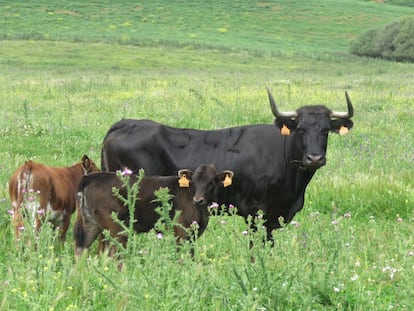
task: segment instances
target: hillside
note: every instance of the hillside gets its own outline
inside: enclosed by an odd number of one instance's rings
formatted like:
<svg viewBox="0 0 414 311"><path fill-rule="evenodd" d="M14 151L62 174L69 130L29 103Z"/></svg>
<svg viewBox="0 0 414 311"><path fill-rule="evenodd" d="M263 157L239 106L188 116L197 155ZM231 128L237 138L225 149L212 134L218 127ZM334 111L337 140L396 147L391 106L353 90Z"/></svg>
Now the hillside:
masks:
<svg viewBox="0 0 414 311"><path fill-rule="evenodd" d="M117 5L107 0L92 4L88 4L83 1L45 1L15 1L1 5L0 16L0 38L10 40L17 39L95 42L110 42L135 45L160 45L202 47L208 47L216 49L239 49L278 54L283 53L295 53L314 54L318 52L347 51L349 41L365 30L385 24L400 17L414 15L414 8L386 4L373 1L340 0L276 1L225 1L215 2L205 1L177 2L172 5L167 1L140 1L138 6L135 1L122 1Z"/></svg>

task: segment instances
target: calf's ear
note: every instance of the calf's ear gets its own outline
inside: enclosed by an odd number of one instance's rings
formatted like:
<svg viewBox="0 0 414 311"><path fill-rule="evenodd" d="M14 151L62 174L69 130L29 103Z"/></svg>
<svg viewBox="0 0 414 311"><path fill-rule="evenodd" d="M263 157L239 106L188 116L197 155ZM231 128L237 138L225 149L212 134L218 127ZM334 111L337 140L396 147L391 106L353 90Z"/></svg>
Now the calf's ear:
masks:
<svg viewBox="0 0 414 311"><path fill-rule="evenodd" d="M179 170L178 173L179 180L178 181L180 187L189 187L191 178L192 178L193 172L187 169L181 169L183 170Z"/></svg>
<svg viewBox="0 0 414 311"><path fill-rule="evenodd" d="M90 159L89 159L87 155L83 155L82 159L81 160L81 165L83 169L85 174L87 174L87 172L88 172L91 165Z"/></svg>
<svg viewBox="0 0 414 311"><path fill-rule="evenodd" d="M331 119L330 122L330 130L335 133L340 133L338 134L343 135L347 134L350 129L352 129L353 125L353 121L349 119Z"/></svg>
<svg viewBox="0 0 414 311"><path fill-rule="evenodd" d="M234 175L234 172L229 170L227 170L220 172L218 175L220 179L223 184L224 187L227 187L231 185L232 183L232 179Z"/></svg>
<svg viewBox="0 0 414 311"><path fill-rule="evenodd" d="M275 121L275 126L280 129L281 135L288 136L286 135L290 135L290 131L296 129L296 121L295 119L283 118L276 118Z"/></svg>

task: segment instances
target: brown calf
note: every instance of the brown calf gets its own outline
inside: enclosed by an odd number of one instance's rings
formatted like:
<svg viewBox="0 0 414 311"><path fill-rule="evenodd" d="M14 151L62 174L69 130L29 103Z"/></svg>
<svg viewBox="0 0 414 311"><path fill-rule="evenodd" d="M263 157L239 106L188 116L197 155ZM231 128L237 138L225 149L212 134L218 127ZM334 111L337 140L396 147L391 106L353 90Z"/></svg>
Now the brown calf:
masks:
<svg viewBox="0 0 414 311"><path fill-rule="evenodd" d="M224 171L217 173L213 165L201 165L193 172L189 170L180 170L177 176L155 176L143 177L139 187L139 191L134 210L134 231L140 233L149 231L153 228L160 216L155 210L159 203L154 202L155 196L154 191L167 187L170 191L173 211L181 211L177 222L183 226L174 226L174 233L178 242L182 239L189 239L188 233L181 227L188 228L196 221L198 225L198 237L202 234L208 223L209 214L207 205L217 200L217 194L220 187L231 185L232 171ZM105 228L109 231L110 236L118 240L122 245L126 246L127 236L119 234L124 229L110 217L114 211L119 219L128 225L130 219L128 207L123 204L118 198L113 195L112 188L117 188L122 196L126 198L126 191L117 175L112 172L101 172L83 177L79 184L78 191L78 202L77 217L74 228L75 246L75 256L79 257L85 249L89 247L102 232ZM130 184L137 182L137 176L131 176ZM110 249L110 255L114 254L115 248Z"/></svg>
<svg viewBox="0 0 414 311"><path fill-rule="evenodd" d="M79 163L77 163L70 167L51 167L31 160L27 161L14 172L9 182L9 193L13 210L13 220L16 238L19 238L19 232L24 229L23 219L24 215L28 215L33 223L34 230L38 231L43 221L47 218L53 225L55 229L59 228L61 241L65 240L71 217L76 208L76 191L78 183L84 175L94 171L99 171L94 162L84 155Z"/></svg>

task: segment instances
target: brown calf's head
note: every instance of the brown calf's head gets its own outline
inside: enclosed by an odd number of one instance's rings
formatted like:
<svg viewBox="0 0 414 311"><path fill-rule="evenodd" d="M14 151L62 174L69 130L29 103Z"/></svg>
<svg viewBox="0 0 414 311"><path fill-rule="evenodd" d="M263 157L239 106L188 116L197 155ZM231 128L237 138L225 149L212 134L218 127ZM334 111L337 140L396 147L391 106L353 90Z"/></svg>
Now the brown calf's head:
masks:
<svg viewBox="0 0 414 311"><path fill-rule="evenodd" d="M84 175L86 175L92 172L96 172L100 171L98 167L96 165L87 155L83 155L82 159L81 160L81 165L84 172Z"/></svg>

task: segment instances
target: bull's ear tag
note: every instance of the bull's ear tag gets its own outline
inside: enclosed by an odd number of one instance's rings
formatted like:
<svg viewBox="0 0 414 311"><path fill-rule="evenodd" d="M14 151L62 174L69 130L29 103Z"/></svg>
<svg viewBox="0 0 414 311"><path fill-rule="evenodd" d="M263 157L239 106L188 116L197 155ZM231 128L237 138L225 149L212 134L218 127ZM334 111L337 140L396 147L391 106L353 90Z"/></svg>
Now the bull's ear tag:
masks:
<svg viewBox="0 0 414 311"><path fill-rule="evenodd" d="M339 134L342 135L344 135L348 133L349 131L349 129L347 127L343 126L341 126L339 130Z"/></svg>
<svg viewBox="0 0 414 311"><path fill-rule="evenodd" d="M284 123L281 129L281 135L287 136L290 135L290 130Z"/></svg>
<svg viewBox="0 0 414 311"><path fill-rule="evenodd" d="M223 181L223 186L226 187L230 186L232 184L232 180L230 176L228 175L230 174L226 174L226 176L224 180Z"/></svg>
<svg viewBox="0 0 414 311"><path fill-rule="evenodd" d="M190 183L189 179L188 179L186 174L184 174L179 178L178 182L180 187L189 187L189 183Z"/></svg>

